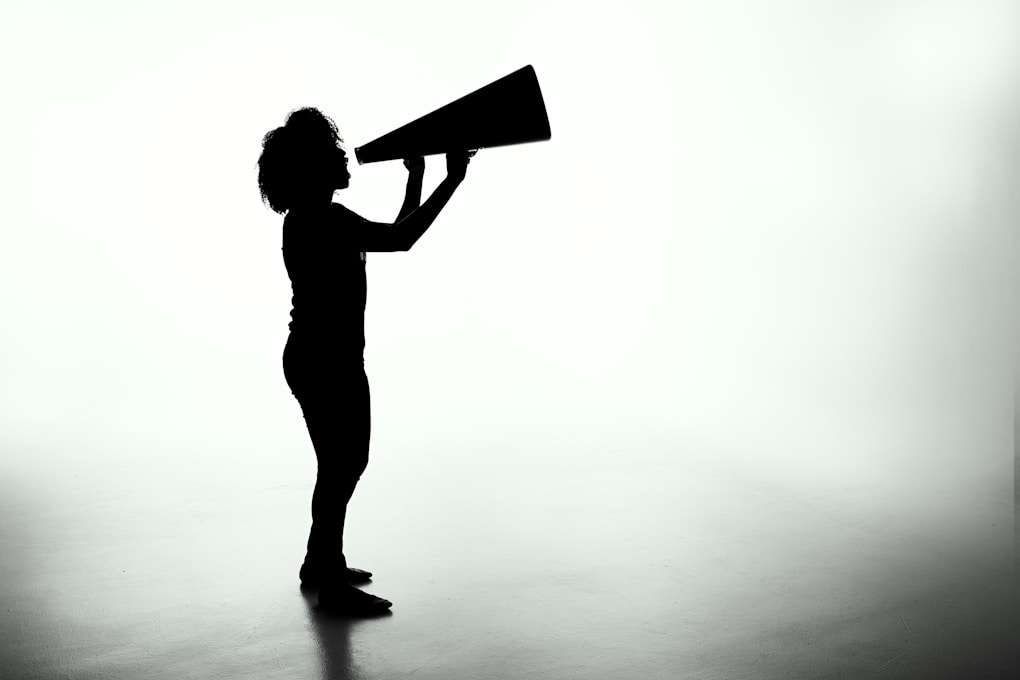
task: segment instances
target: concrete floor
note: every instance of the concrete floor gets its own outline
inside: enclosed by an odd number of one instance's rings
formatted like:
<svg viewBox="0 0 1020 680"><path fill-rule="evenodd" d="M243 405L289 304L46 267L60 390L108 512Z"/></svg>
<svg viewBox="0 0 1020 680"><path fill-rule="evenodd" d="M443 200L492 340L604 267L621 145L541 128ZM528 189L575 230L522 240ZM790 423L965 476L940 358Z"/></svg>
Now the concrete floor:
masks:
<svg viewBox="0 0 1020 680"><path fill-rule="evenodd" d="M1005 499L970 498L966 524L933 526L912 520L925 512L870 502L862 485L812 493L755 475L682 444L636 443L629 450L590 443L583 456L552 458L527 442L418 446L382 440L350 510L350 563L377 573L369 589L395 602L391 616L361 622L323 616L297 585L311 483L311 454L296 440L290 450L258 452L132 445L78 447L47 444L4 453L0 481L0 605L0 678L130 678L437 678L651 678L746 679L847 678L1013 678L1012 503Z"/></svg>

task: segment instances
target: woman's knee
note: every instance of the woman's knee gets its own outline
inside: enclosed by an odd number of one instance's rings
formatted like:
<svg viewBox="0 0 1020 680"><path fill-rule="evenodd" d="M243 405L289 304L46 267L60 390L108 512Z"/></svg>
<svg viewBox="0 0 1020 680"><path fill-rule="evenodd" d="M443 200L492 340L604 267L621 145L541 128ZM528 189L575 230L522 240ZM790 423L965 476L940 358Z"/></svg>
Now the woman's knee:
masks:
<svg viewBox="0 0 1020 680"><path fill-rule="evenodd" d="M358 478L363 474L367 467L368 461L368 456L367 451L365 454L357 459L353 468L355 471Z"/></svg>
<svg viewBox="0 0 1020 680"><path fill-rule="evenodd" d="M340 479L359 478L366 468L368 461L368 451L348 451L333 455L320 455L318 463L318 473L320 477L324 477Z"/></svg>

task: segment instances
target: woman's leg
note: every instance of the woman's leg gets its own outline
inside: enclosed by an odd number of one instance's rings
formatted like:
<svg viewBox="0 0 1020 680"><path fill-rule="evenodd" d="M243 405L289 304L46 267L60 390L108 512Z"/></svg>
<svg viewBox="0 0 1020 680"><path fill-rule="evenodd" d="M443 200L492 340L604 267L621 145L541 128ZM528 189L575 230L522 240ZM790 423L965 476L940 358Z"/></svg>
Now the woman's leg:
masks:
<svg viewBox="0 0 1020 680"><path fill-rule="evenodd" d="M310 381L298 395L317 459L317 472L311 507L312 525L309 534L305 563L308 568L341 575L347 564L343 551L343 533L348 503L361 476L367 465L371 425L369 385L362 367L352 370L322 371L315 382Z"/></svg>
<svg viewBox="0 0 1020 680"><path fill-rule="evenodd" d="M349 585L343 546L343 534L347 504L367 464L371 427L369 383L362 363L354 369L328 370L335 363L309 360L289 342L284 354L284 370L287 381L301 406L317 458L317 474L312 503L312 523L302 575L303 583L306 574L319 585L319 606L353 615L375 616L386 612L393 603Z"/></svg>

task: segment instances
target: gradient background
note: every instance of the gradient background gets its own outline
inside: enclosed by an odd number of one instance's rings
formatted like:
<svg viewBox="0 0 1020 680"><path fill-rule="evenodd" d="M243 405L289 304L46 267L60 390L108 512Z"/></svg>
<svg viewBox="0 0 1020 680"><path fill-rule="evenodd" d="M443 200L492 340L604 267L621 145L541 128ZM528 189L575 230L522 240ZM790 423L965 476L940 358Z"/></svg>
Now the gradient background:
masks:
<svg viewBox="0 0 1020 680"><path fill-rule="evenodd" d="M511 644L498 671L482 638L531 634L535 621L490 600L483 605L505 628L473 628L477 653L462 658L428 649L360 655L342 673L367 677L523 677L591 677L913 677L940 652L966 671L971 647L945 651L971 633L975 643L996 637L1012 572L1018 191L1020 84L1020 5L1009 1L772 2L287 3L7 3L1 15L0 50L5 94L0 175L6 213L0 246L0 557L3 622L0 660L25 674L124 677L168 667L176 677L208 674L169 663L212 647L227 649L216 674L246 667L227 618L219 629L195 629L195 621L219 620L194 603L251 604L278 572L292 600L315 462L280 364L291 296L280 250L280 218L260 203L255 180L261 136L299 106L317 106L334 117L350 149L530 62L542 83L553 135L548 143L480 151L446 211L411 253L368 254L367 363L373 402L372 461L352 504L351 545L391 568L413 560L478 576L453 594L499 590L484 574L515 574L514 554L551 564L632 564L647 574L646 613L666 638L634 634L630 645L596 654L562 640L608 640L619 634L563 620L561 638L524 662ZM350 188L336 198L372 220L392 220L399 208L406 172L399 162L355 166ZM892 604L932 609L893 636L867 616ZM341 673L292 654L280 677ZM824 621L860 622L844 639L813 637ZM390 650L362 626L350 648ZM444 174L442 158L429 157L425 195ZM188 589L239 568L230 588ZM559 607L582 600L567 571ZM305 644L299 630L274 637L287 650ZM423 571L408 566L406 588L414 594ZM743 629L729 629L736 600Z"/></svg>

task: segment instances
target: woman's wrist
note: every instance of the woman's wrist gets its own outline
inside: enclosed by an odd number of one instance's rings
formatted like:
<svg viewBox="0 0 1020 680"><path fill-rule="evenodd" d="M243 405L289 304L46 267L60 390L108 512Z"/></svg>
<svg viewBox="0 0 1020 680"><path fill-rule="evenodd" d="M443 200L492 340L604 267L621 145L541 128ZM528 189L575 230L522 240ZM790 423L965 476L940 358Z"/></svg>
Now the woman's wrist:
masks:
<svg viewBox="0 0 1020 680"><path fill-rule="evenodd" d="M423 175L425 166L424 158L420 156L415 157L405 158L403 161L404 166L408 169L410 175L414 175L416 174Z"/></svg>

